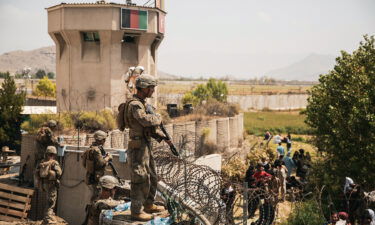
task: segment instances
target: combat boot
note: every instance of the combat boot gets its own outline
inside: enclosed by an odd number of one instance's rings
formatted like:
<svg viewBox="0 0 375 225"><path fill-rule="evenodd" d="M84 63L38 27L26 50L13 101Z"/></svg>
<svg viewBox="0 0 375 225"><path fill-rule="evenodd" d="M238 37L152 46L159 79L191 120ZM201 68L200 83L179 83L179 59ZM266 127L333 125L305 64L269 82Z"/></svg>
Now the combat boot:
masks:
<svg viewBox="0 0 375 225"><path fill-rule="evenodd" d="M162 206L160 206L153 204L149 205L145 205L144 207L144 211L148 213L155 213L162 212L166 209Z"/></svg>
<svg viewBox="0 0 375 225"><path fill-rule="evenodd" d="M139 221L149 221L153 219L155 217L151 214L150 214L142 212L143 213L131 213L131 216L132 220Z"/></svg>

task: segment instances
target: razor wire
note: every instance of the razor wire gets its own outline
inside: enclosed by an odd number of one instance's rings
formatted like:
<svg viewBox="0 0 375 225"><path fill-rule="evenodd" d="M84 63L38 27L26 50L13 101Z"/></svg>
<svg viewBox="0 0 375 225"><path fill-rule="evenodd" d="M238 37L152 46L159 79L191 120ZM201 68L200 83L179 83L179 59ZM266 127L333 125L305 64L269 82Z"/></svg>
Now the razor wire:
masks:
<svg viewBox="0 0 375 225"><path fill-rule="evenodd" d="M277 211L278 196L271 190L267 188L249 188L245 187L240 183L231 182L224 178L220 172L214 170L207 166L197 165L192 160L188 160L172 155L165 146L154 148L154 157L157 174L160 180L167 184L172 193L188 205L201 213L213 224L241 224L245 221L253 222L256 225L272 225L276 217ZM233 187L235 193L233 198L229 200L225 200L223 193L224 184L229 182Z"/></svg>
<svg viewBox="0 0 375 225"><path fill-rule="evenodd" d="M243 187L241 183L230 182L236 191L233 201L228 203L223 198L223 188L225 183L230 181L223 177L219 171L216 171L207 166L195 164L194 149L196 145L196 136L194 132L183 129L178 132L178 138L175 139L176 146L180 153L181 157L177 157L170 153L167 145L159 146L156 145L153 149L153 155L155 162L156 172L160 180L164 182L169 188L171 193L193 209L204 215L213 224L241 224L248 220L255 222L256 225L265 225L272 224L275 218L277 210L276 209L277 201L274 193L260 188L255 189ZM172 196L167 197L174 198Z"/></svg>

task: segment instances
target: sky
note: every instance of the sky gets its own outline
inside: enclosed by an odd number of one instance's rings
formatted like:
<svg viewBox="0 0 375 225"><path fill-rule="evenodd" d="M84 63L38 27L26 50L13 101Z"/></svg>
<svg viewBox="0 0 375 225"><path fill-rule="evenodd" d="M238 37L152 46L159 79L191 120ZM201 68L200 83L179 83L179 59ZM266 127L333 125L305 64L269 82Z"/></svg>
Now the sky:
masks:
<svg viewBox="0 0 375 225"><path fill-rule="evenodd" d="M226 76L238 78L248 78L259 77L271 70L286 66L302 59L310 54L321 54L338 56L342 50L351 52L357 48L364 34L375 35L375 0L232 0L228 1L220 0L192 0L188 1L176 0L165 0L167 13L165 38L159 48L159 70L172 74L196 77L221 77ZM16 50L29 50L54 44L47 32L47 13L45 8L63 2L54 0L0 0L0 54ZM66 0L64 2L96 2L93 0ZM138 0L132 2L143 3L147 0ZM126 1L112 0L112 2L122 3Z"/></svg>

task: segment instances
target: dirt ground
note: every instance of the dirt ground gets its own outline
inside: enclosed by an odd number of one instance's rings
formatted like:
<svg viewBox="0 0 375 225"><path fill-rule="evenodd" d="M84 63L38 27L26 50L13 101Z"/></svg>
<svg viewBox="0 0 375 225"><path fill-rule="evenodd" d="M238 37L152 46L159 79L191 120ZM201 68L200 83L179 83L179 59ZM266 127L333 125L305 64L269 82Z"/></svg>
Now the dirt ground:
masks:
<svg viewBox="0 0 375 225"><path fill-rule="evenodd" d="M43 221L23 221L7 222L2 221L1 220L0 225L42 225L43 223ZM67 225L68 223L63 219L59 217L56 217L57 223L53 225Z"/></svg>
<svg viewBox="0 0 375 225"><path fill-rule="evenodd" d="M289 216L292 211L293 206L291 202L287 201L285 201L278 204L278 211L276 220L276 224L280 224L286 220Z"/></svg>

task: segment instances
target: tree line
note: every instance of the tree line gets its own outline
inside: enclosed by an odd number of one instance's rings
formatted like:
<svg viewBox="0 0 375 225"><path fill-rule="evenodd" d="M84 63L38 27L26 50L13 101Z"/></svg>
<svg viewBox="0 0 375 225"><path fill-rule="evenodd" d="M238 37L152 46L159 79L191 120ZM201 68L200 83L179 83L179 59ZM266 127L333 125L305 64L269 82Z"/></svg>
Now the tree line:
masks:
<svg viewBox="0 0 375 225"><path fill-rule="evenodd" d="M55 73L53 72L46 72L46 71L42 69L38 69L34 74L30 74L30 78L33 79L43 79L44 77L48 77L50 79L55 79L56 77ZM15 75L14 73L14 78L17 79L21 79L25 78L25 75L21 73L16 73ZM11 74L7 71L8 72L0 72L0 78L4 78L3 79L10 75Z"/></svg>

